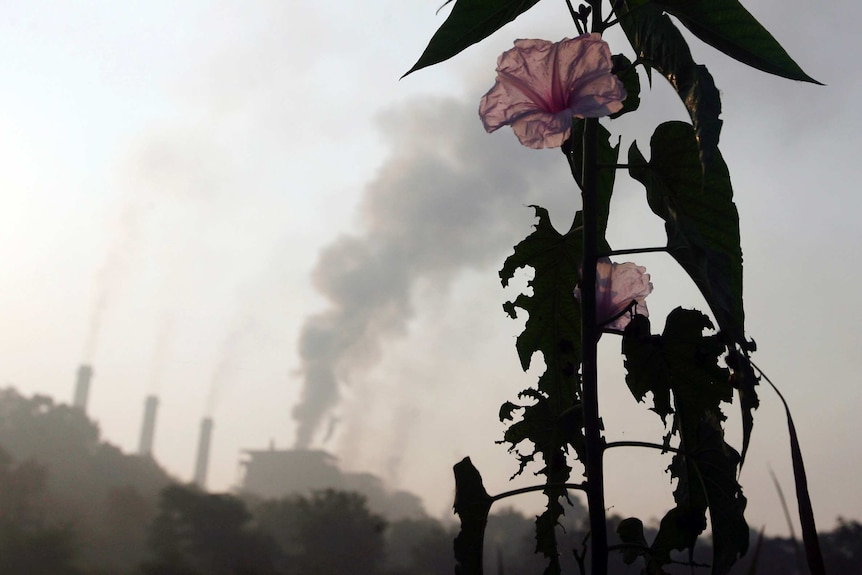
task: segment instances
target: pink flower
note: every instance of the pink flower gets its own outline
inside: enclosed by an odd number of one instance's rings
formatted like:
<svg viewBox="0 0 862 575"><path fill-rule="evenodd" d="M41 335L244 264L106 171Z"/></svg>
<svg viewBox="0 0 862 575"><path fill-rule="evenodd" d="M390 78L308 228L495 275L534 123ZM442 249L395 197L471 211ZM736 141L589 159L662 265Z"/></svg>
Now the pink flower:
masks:
<svg viewBox="0 0 862 575"><path fill-rule="evenodd" d="M588 34L556 43L535 39L515 41L515 47L505 52L498 58L496 83L480 102L479 113L487 132L492 132L505 125L510 125L521 143L531 148L560 147L567 137L574 117L601 117L615 113L622 108L626 93L622 83L611 71L612 64L609 46L598 34Z"/></svg>
<svg viewBox="0 0 862 575"><path fill-rule="evenodd" d="M654 289L645 268L630 262L619 264L610 262L608 258L604 258L597 263L596 305L597 323L602 328L621 331L630 323L632 315L639 314L648 317L648 311L645 299ZM574 295L579 299L581 291L576 287Z"/></svg>

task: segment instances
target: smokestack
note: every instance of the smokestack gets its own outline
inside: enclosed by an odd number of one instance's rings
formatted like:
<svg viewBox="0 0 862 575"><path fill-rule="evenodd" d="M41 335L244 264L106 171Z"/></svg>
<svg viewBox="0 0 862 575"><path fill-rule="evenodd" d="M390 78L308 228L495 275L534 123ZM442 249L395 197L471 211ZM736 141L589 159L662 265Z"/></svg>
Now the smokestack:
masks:
<svg viewBox="0 0 862 575"><path fill-rule="evenodd" d="M142 426L138 454L144 456L150 456L152 452L154 439L156 413L158 405L158 398L154 395L148 395L145 401L144 417Z"/></svg>
<svg viewBox="0 0 862 575"><path fill-rule="evenodd" d="M201 425L199 441L193 481L198 487L204 488L205 486L208 464L213 422L211 417L206 417L202 420Z"/></svg>
<svg viewBox="0 0 862 575"><path fill-rule="evenodd" d="M90 383L93 373L92 366L83 363L78 369L75 389L74 393L73 406L79 408L83 411L86 412Z"/></svg>

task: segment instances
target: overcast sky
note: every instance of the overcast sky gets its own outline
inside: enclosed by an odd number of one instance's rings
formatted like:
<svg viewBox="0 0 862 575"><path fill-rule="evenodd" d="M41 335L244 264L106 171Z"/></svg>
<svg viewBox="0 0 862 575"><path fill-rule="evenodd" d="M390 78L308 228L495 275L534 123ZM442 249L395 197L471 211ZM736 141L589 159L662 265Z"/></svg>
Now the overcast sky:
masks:
<svg viewBox="0 0 862 575"><path fill-rule="evenodd" d="M503 291L496 272L533 223L530 202L547 206L558 227L568 226L580 200L560 152L523 149L508 129L487 136L476 114L479 98L493 83L496 56L520 36L557 40L574 34L563 2L541 2L529 15L451 61L401 80L447 12L434 16L440 1L370 0L361 4L304 1L4 2L0 18L0 284L0 384L69 401L78 364L91 361L95 371L88 409L108 441L134 452L146 394L160 396L154 456L180 479L190 480L200 418L209 413L216 420L208 486L225 491L238 482L240 450L305 445L331 450L349 470L368 471L422 496L430 513L441 517L452 506L451 464L470 454L492 493L527 484L506 482L517 464L496 441L503 433L496 411L539 375L521 373L513 342L522 324L506 317L501 306L525 281ZM781 386L793 408L808 468L815 510L822 527L830 528L838 515L862 518L862 494L855 485L862 459L859 437L862 301L851 288L862 283L858 191L861 81L851 56L860 48L855 30L862 8L850 0L821 4L762 0L747 6L825 88L789 82L748 69L691 40L695 58L709 66L723 95L722 150L729 166L741 215L748 335L759 343L755 360ZM776 533L787 531L768 470L777 472L789 496L792 484L783 410L773 394L765 389L743 478L751 525ZM609 504L615 513L657 518L672 504L665 456L628 450L608 453ZM658 419L634 402L624 385L618 338L602 338L601 404L609 438L656 440L663 433ZM663 244L662 224L647 209L642 187L620 174L608 236L615 249ZM634 258L649 269L656 290L648 301L655 330L676 305L706 307L681 271L660 254ZM638 112L608 125L627 147L634 137L645 152L654 126L686 115L675 95L660 78ZM739 443L737 406L728 407L730 441ZM625 41L614 31L607 36L615 52L626 51ZM539 500L527 498L517 504L530 511Z"/></svg>

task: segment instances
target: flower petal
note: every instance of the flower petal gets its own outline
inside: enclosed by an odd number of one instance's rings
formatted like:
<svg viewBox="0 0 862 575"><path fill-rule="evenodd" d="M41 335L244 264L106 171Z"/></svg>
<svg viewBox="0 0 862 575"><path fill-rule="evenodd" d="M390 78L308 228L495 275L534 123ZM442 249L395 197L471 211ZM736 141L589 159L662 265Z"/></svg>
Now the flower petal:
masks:
<svg viewBox="0 0 862 575"><path fill-rule="evenodd" d="M516 40L515 47L501 54L497 63L497 78L494 86L480 101L479 113L487 132L492 132L505 125L511 125L521 144L533 148L560 147L568 135L573 117L602 117L620 110L626 94L621 81L611 73L612 63L609 46L598 34L589 34L555 43L542 40Z"/></svg>

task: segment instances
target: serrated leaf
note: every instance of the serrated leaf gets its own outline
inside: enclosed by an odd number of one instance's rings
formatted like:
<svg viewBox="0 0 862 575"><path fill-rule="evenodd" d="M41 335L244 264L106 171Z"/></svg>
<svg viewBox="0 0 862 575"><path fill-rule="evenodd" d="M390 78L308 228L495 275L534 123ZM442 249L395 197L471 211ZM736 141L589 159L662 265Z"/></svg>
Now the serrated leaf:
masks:
<svg viewBox="0 0 862 575"><path fill-rule="evenodd" d="M548 560L548 565L542 575L559 575L561 572L561 568L556 537L556 528L559 524L559 519L564 512L563 508L557 497L551 497L545 511L536 518L536 543L535 552L543 554Z"/></svg>
<svg viewBox="0 0 862 575"><path fill-rule="evenodd" d="M719 118L721 111L720 95L712 77L705 66L697 65L692 58L689 48L683 36L659 5L648 0L621 0L617 4L617 11L621 25L638 57L665 77L675 89L686 108L693 124L701 162L705 167L717 151L722 122Z"/></svg>
<svg viewBox="0 0 862 575"><path fill-rule="evenodd" d="M484 533L491 506L493 501L485 489L479 472L472 463L468 456L453 467L456 489L454 510L461 520L461 529L454 542L457 575L481 575L483 567L483 555Z"/></svg>
<svg viewBox="0 0 862 575"><path fill-rule="evenodd" d="M456 55L468 47L484 39L534 6L540 0L457 0L448 17L432 37L424 52L413 66L402 78L417 70L442 62Z"/></svg>
<svg viewBox="0 0 862 575"><path fill-rule="evenodd" d="M623 108L619 111L609 116L611 119L615 119L627 113L634 111L639 108L640 100L640 82L637 69L626 56L620 54L611 56L613 64L612 71L620 80L623 84L626 91L626 98L623 102Z"/></svg>
<svg viewBox="0 0 862 575"><path fill-rule="evenodd" d="M539 220L533 233L517 245L499 273L504 287L519 268L531 268L535 275L528 285L533 289L532 295L521 294L503 307L513 317L517 307L529 314L524 330L517 338L516 347L524 370L528 370L534 353L541 352L546 367L535 388L524 390L518 397L534 399L534 403L523 408L521 419L509 426L504 435L504 442L509 443L509 450L518 453L519 473L540 454L544 467L537 473L545 476L547 485L544 492L548 499L547 509L537 520L537 550L545 555L549 562L545 573L556 574L560 569L556 539L554 530L563 511L558 498L566 496L566 489L559 486L568 480L571 470L567 462L568 449L574 449L579 458L584 459L583 413L579 396L579 375L581 356L580 308L573 294L579 278L579 265L582 255L582 230L575 228L562 235L553 228L546 210L533 205ZM531 442L534 451L525 455L516 451L521 442Z"/></svg>
<svg viewBox="0 0 862 575"><path fill-rule="evenodd" d="M501 422L513 419L512 413L521 407L511 402L507 401L500 407L499 414L499 418Z"/></svg>
<svg viewBox="0 0 862 575"><path fill-rule="evenodd" d="M534 232L516 246L512 255L508 257L499 273L504 288L519 268L533 268L535 277L528 283L533 290L533 296L521 295L503 307L507 309L520 308L530 314L524 330L517 340L516 345L523 370L529 370L533 353L542 352L549 372L554 374L553 378L540 382L539 389L558 397L574 391L575 374L580 363L580 309L573 295L578 282L578 270L582 249L582 235L579 230L561 234L552 226L547 210L538 206L532 206L539 220Z"/></svg>
<svg viewBox="0 0 862 575"><path fill-rule="evenodd" d="M738 212L733 201L733 192L728 171L720 152L716 148L714 160L703 170L698 158L698 146L691 126L683 122L668 122L658 126L650 142L651 152L650 162L646 161L634 142L629 151L630 175L645 186L649 205L653 212L665 221L669 253L679 262L701 291L725 335L745 349L749 345L744 336L744 313L742 291L742 254L740 243Z"/></svg>
<svg viewBox="0 0 862 575"><path fill-rule="evenodd" d="M729 56L756 69L785 78L820 84L804 72L779 43L741 4L738 0L652 0L674 16L699 39Z"/></svg>

